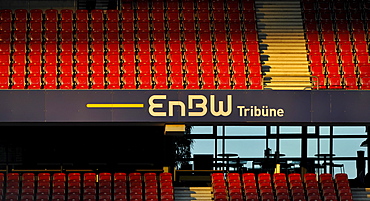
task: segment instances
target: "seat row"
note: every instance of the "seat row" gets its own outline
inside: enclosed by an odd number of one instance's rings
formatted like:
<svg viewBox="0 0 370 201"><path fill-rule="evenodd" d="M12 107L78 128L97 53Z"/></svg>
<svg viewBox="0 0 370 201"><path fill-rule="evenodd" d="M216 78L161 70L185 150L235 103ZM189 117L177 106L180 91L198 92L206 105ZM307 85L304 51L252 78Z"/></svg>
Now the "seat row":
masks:
<svg viewBox="0 0 370 201"><path fill-rule="evenodd" d="M130 76L116 76L106 77L102 76L96 77L85 76L75 77L72 76L60 77L0 77L0 89L63 89L67 90L70 89L262 89L262 80L261 76L246 77L240 76L225 76L221 77L215 76L208 76L204 77L196 75L197 76L189 76L185 77L181 76L137 76L134 75Z"/></svg>
<svg viewBox="0 0 370 201"><path fill-rule="evenodd" d="M289 200L298 201L334 201L338 200L343 201L352 201L352 194L350 189L347 175L343 173L339 174L336 174L334 178L331 174L324 174L318 175L311 173L309 173L302 175L295 173L287 175L283 173L279 173L271 175L267 173L261 173L257 175L253 173L243 173L245 174L233 173L224 174L222 173L213 173L211 177L214 197L215 200L240 200L255 201L259 200L264 201L271 201L275 200L280 201L285 201Z"/></svg>
<svg viewBox="0 0 370 201"><path fill-rule="evenodd" d="M51 175L48 173L41 173L37 174L31 173L9 173L5 175L0 173L0 195L2 199L7 200L35 201L64 200L101 200L108 201L112 200L116 201L137 200L150 200L154 201L159 200L165 200L169 201L174 200L172 178L172 174L168 173L147 173L143 174L139 173L113 173L115 174L107 173L71 173L67 174L63 173L55 173Z"/></svg>
<svg viewBox="0 0 370 201"><path fill-rule="evenodd" d="M1 55L0 80L1 89L137 89L262 89L262 78L253 1L237 1L223 2L219 1L205 2L194 2L190 1L176 2L149 2L133 1L120 12L96 10L89 12L85 10L78 10L74 12L67 10L58 11L51 9L47 10L43 13L38 10L33 10L27 13L23 10L17 10L12 13L7 10L0 11L5 24L12 24L9 29L4 28L2 34L10 35L10 39L4 38L0 48L4 50ZM42 29L33 30L33 23L42 23ZM17 23L23 24L25 29L18 28ZM35 21L35 13L40 17ZM30 35L38 33L39 37ZM225 8L219 10L212 8Z"/></svg>
<svg viewBox="0 0 370 201"><path fill-rule="evenodd" d="M121 3L123 12L119 12L118 10L103 10L95 9L90 12L86 10L78 10L75 12L70 9L64 9L60 10L52 9L48 9L44 11L40 9L33 9L28 12L26 9L18 9L14 11L7 9L0 10L0 20L3 21L74 21L119 21L123 20L127 21L132 20L146 20L142 17L152 12L157 13L164 13L163 11L167 10L170 12L175 12L180 10L189 11L199 10L200 12L211 10L218 12L229 10L230 11L254 11L254 2L249 0L235 1L229 1L225 2L221 1L210 1L212 2L200 1L196 2L187 0L185 1L155 1L151 2L145 1L124 1ZM137 11L136 15L129 11Z"/></svg>
<svg viewBox="0 0 370 201"><path fill-rule="evenodd" d="M364 16L367 6L365 2L339 1L331 2L309 1L302 1L303 15L309 64L310 70L318 87L322 89L369 89L368 83L370 75L369 49L368 44L368 19Z"/></svg>

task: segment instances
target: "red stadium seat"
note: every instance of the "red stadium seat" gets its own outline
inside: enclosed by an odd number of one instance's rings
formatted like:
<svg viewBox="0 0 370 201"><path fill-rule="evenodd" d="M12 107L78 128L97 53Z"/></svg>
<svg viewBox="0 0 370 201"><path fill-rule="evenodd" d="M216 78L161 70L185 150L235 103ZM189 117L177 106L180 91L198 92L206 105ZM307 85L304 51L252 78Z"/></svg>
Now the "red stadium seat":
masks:
<svg viewBox="0 0 370 201"><path fill-rule="evenodd" d="M247 78L244 76L234 76L233 81L233 89L247 89Z"/></svg>
<svg viewBox="0 0 370 201"><path fill-rule="evenodd" d="M60 12L61 21L73 21L74 19L74 17L73 10L69 9L62 9Z"/></svg>
<svg viewBox="0 0 370 201"><path fill-rule="evenodd" d="M154 79L155 84L154 85L154 89L168 89L168 80L167 76L159 75L161 76L156 76L154 77L155 81Z"/></svg>
<svg viewBox="0 0 370 201"><path fill-rule="evenodd" d="M365 90L370 90L370 77L360 77L360 89Z"/></svg>
<svg viewBox="0 0 370 201"><path fill-rule="evenodd" d="M57 78L55 77L45 77L44 80L44 89L56 89L57 87L58 81L57 83Z"/></svg>
<svg viewBox="0 0 370 201"><path fill-rule="evenodd" d="M145 76L140 76L138 77L139 89L151 89L153 88L152 77L149 75L143 75Z"/></svg>
<svg viewBox="0 0 370 201"><path fill-rule="evenodd" d="M93 9L95 10L91 10L90 14L92 22L93 21L103 21L104 19L104 15L103 10L97 9Z"/></svg>
<svg viewBox="0 0 370 201"><path fill-rule="evenodd" d="M0 89L8 89L10 84L9 81L9 77L5 77L1 76L0 79Z"/></svg>
<svg viewBox="0 0 370 201"><path fill-rule="evenodd" d="M263 89L262 82L262 77L258 76L254 77L249 77L249 89L255 89L259 90Z"/></svg>
<svg viewBox="0 0 370 201"><path fill-rule="evenodd" d="M12 21L13 19L13 15L12 17L13 13L12 15L12 10L8 9L1 9L0 12L0 20L3 21Z"/></svg>

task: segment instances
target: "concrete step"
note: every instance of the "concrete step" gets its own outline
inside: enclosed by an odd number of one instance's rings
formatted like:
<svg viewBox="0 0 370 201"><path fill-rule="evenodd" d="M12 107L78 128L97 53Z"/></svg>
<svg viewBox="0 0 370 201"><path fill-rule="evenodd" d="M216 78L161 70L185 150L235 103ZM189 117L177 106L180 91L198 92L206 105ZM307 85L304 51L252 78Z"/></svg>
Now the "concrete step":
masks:
<svg viewBox="0 0 370 201"><path fill-rule="evenodd" d="M285 65L286 66L280 65L274 65L273 67L265 65L262 65L262 69L263 68L269 71L293 71L306 72L308 71L308 67L307 65L303 65L299 66L293 65L289 66ZM283 66L282 68L281 66Z"/></svg>
<svg viewBox="0 0 370 201"><path fill-rule="evenodd" d="M270 82L310 82L310 77L296 77L291 76L287 77L273 77L269 79L266 79Z"/></svg>
<svg viewBox="0 0 370 201"><path fill-rule="evenodd" d="M268 43L270 44L265 43L261 43L260 45L260 49L263 50L285 50L283 49L289 50L306 49L306 45L302 43L289 43L289 45L283 45L280 43Z"/></svg>
<svg viewBox="0 0 370 201"><path fill-rule="evenodd" d="M305 44L305 40L304 35L303 35L299 33L264 33L259 33L258 36L259 40L271 40L271 42L278 40L298 40Z"/></svg>
<svg viewBox="0 0 370 201"><path fill-rule="evenodd" d="M290 33L303 33L303 29L286 29L280 28L282 29L258 29L257 31L258 33L269 34L277 33L281 34L280 33L284 34L288 33L292 34Z"/></svg>
<svg viewBox="0 0 370 201"><path fill-rule="evenodd" d="M260 7L256 8L256 11L259 12L276 12L280 11L291 12L297 12L297 8L296 7L292 8L288 7L290 8L282 7L284 8L280 7Z"/></svg>
<svg viewBox="0 0 370 201"><path fill-rule="evenodd" d="M281 19L262 18L257 19L257 22L302 22L302 19L299 18L295 19L291 18L283 19L279 18Z"/></svg>
<svg viewBox="0 0 370 201"><path fill-rule="evenodd" d="M306 45L305 44L301 44L293 43L295 44L291 46L281 45L281 43L264 44L262 44L264 43L260 44L260 49L263 50L294 50L305 49Z"/></svg>
<svg viewBox="0 0 370 201"><path fill-rule="evenodd" d="M255 4L255 8L257 9L260 8L281 8L282 6L283 5L285 9L286 8L301 8L300 4L281 4L282 5L278 4L269 4L258 2L256 0Z"/></svg>
<svg viewBox="0 0 370 201"><path fill-rule="evenodd" d="M269 66L274 67L276 65L287 65L291 66L296 65L304 65L308 66L308 62L306 61L283 61L285 62L279 61L263 61L262 59L262 64L265 66Z"/></svg>
<svg viewBox="0 0 370 201"><path fill-rule="evenodd" d="M312 86L311 82L272 82L270 83L265 83L265 86L268 87L304 87L302 88L310 87Z"/></svg>
<svg viewBox="0 0 370 201"><path fill-rule="evenodd" d="M174 194L175 200L185 200L183 201L190 200L212 200L212 188L210 187L175 187L174 190Z"/></svg>
<svg viewBox="0 0 370 201"><path fill-rule="evenodd" d="M291 36L288 35L284 36L280 36L282 37L276 36L269 36L263 37L265 36L258 37L260 42L263 43L282 43L287 42L302 43L300 44L305 45L304 41L303 36ZM283 47L286 47L284 44Z"/></svg>
<svg viewBox="0 0 370 201"><path fill-rule="evenodd" d="M264 25L258 24L257 23L257 28L262 29L271 30L271 29L275 30L284 29L289 29L302 30L303 32L303 26L301 25L293 25L289 23L285 24L287 25L281 25L283 24L277 25L270 25L262 24Z"/></svg>
<svg viewBox="0 0 370 201"><path fill-rule="evenodd" d="M279 64L284 64L285 62L290 61L294 63L296 63L307 64L307 60L306 59L298 58L293 58L286 56L288 57L281 57L277 58L273 57L265 58L261 57L261 61L263 61L266 65L267 63L271 64L272 63L277 64L281 63Z"/></svg>
<svg viewBox="0 0 370 201"><path fill-rule="evenodd" d="M311 87L302 87L286 86L281 87L277 86L265 86L264 89L279 90L310 90L313 88Z"/></svg>
<svg viewBox="0 0 370 201"><path fill-rule="evenodd" d="M256 3L262 4L260 3L269 4L275 4L279 3L280 5L280 3L283 4L290 4L295 2L296 3L300 1L294 0L257 0Z"/></svg>
<svg viewBox="0 0 370 201"><path fill-rule="evenodd" d="M277 58L275 57L271 57L265 58L267 57L261 57L260 61L261 60L265 64L274 64L274 67L277 64L283 64L287 62L289 62L295 64L304 64L309 65L306 63L308 63L306 59L298 58L300 57L296 58L287 56L285 57L281 57Z"/></svg>
<svg viewBox="0 0 370 201"><path fill-rule="evenodd" d="M300 7L287 7L269 6L266 6L262 7L257 7L256 10L256 16L261 16L274 15L278 15L282 17L285 16L290 16L288 15L297 16L302 16L302 11L301 13ZM291 9L290 11L286 11L283 9L288 9L286 8ZM264 9L268 9L270 11L264 11ZM292 10L296 9L295 10L295 11Z"/></svg>
<svg viewBox="0 0 370 201"><path fill-rule="evenodd" d="M296 67L292 66L289 68L279 68L275 66L271 67L263 66L261 66L267 69L269 69L268 73L269 72L284 72L288 71L301 72L307 72L308 70L308 68L307 67L303 68Z"/></svg>
<svg viewBox="0 0 370 201"><path fill-rule="evenodd" d="M258 32L258 37L266 38L267 37L291 37L289 36L296 37L303 37L304 39L304 34L303 32L287 33L277 33L273 32L273 33Z"/></svg>
<svg viewBox="0 0 370 201"><path fill-rule="evenodd" d="M270 19L272 18L277 19L275 18L282 19L297 19L299 16L301 19L301 14L296 13L291 15L287 15L286 13L277 13L279 12L269 13L268 15L265 13L258 13L257 11L256 16L256 18L259 19L263 18L266 19L270 18Z"/></svg>
<svg viewBox="0 0 370 201"><path fill-rule="evenodd" d="M308 66L306 44L304 34L300 0L255 0L258 34L259 39L262 65L262 70L264 73L264 79L265 89L280 90L310 90L312 86L310 74Z"/></svg>
<svg viewBox="0 0 370 201"><path fill-rule="evenodd" d="M302 22L296 21L298 22L284 21L269 21L267 22L257 22L257 26L262 26L260 25L269 26L300 26L302 29L303 25L303 22L301 21Z"/></svg>
<svg viewBox="0 0 370 201"><path fill-rule="evenodd" d="M298 58L286 56L282 56L280 57L261 57L261 62L262 60L265 64L269 63L270 65L273 61L274 64L278 64L280 61L280 64L284 64L287 61L291 61L295 63L300 62L298 63L304 64L302 63L307 64L307 59L303 58L296 57Z"/></svg>
<svg viewBox="0 0 370 201"><path fill-rule="evenodd" d="M272 71L268 72L265 72L265 77L299 77L297 76L302 77L310 77L310 73L309 72L291 71L281 71L279 72Z"/></svg>
<svg viewBox="0 0 370 201"><path fill-rule="evenodd" d="M297 58L302 58L306 60L307 60L307 55L305 54L291 53L287 53L281 52L283 53L275 54L277 53L265 54L265 53L261 55L269 56L271 58L279 58L286 59L286 57Z"/></svg>
<svg viewBox="0 0 370 201"><path fill-rule="evenodd" d="M370 188L351 188L352 194L353 194L352 196L354 201L370 201Z"/></svg>
<svg viewBox="0 0 370 201"><path fill-rule="evenodd" d="M269 49L267 50L261 50L261 53L264 54L268 55L271 54L291 54L298 53L305 54L307 53L306 50L296 49L288 49L286 50L282 49L284 50L278 49Z"/></svg>

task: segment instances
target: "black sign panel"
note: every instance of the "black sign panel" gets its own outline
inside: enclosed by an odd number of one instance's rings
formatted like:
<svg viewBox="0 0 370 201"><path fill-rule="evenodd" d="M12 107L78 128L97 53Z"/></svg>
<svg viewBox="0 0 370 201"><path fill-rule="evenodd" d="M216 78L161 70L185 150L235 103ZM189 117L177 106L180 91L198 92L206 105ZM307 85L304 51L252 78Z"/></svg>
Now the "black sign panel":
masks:
<svg viewBox="0 0 370 201"><path fill-rule="evenodd" d="M138 122L153 122L172 123L179 122L183 123L190 122L220 122L231 123L254 122L294 122L309 123L332 122L365 123L370 122L369 114L370 110L370 91L292 91L250 90L1 90L0 95L0 122Z"/></svg>

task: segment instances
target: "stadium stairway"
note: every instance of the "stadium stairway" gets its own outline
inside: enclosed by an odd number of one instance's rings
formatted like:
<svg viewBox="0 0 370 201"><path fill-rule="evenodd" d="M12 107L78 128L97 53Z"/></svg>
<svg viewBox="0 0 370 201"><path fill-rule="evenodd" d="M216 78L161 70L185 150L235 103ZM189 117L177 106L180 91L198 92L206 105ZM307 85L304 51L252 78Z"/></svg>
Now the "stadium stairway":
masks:
<svg viewBox="0 0 370 201"><path fill-rule="evenodd" d="M353 196L353 200L356 201L370 201L370 188L353 188L351 189Z"/></svg>
<svg viewBox="0 0 370 201"><path fill-rule="evenodd" d="M307 54L304 35L300 1L298 0L256 0L255 4L256 12L258 35L260 43L261 58L262 64L262 70L264 74L265 89L282 90L302 90L311 89L310 73L308 67Z"/></svg>
<svg viewBox="0 0 370 201"><path fill-rule="evenodd" d="M174 196L175 200L183 201L194 200L208 200L206 201L212 200L212 187L174 187Z"/></svg>

